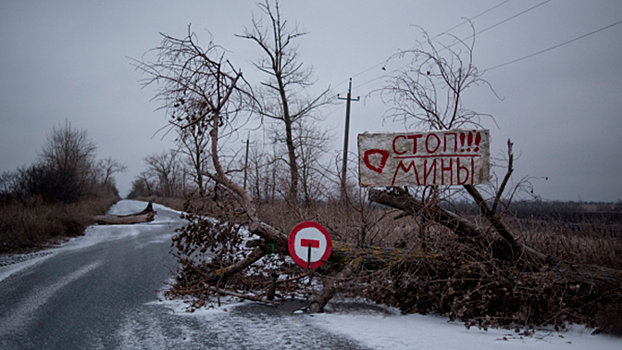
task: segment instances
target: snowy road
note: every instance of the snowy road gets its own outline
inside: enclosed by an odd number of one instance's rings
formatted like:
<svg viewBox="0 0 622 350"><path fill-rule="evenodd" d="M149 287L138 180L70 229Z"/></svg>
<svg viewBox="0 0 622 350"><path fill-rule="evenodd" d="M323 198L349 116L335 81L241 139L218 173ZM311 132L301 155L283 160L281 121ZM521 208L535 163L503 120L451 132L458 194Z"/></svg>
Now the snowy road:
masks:
<svg viewBox="0 0 622 350"><path fill-rule="evenodd" d="M0 270L0 349L261 349L272 348L311 349L316 347L347 349L359 349L355 342L344 336L332 335L325 330L311 327L305 319L286 309L247 304L234 308L228 312L214 312L207 316L186 315L179 310L171 309L169 303L159 302L161 290L169 278L174 261L168 253L173 232L184 223L177 213L156 204L157 214L154 221L149 224L89 227L85 236L74 239L61 247L29 256L14 256L12 265L5 258ZM114 214L132 213L144 209L145 202L122 201L110 210Z"/></svg>
<svg viewBox="0 0 622 350"><path fill-rule="evenodd" d="M350 303L341 309L337 303L328 304L336 312L317 315L293 313L302 306L292 301L276 308L249 302L216 310L202 310L192 314L186 314L178 303L161 300L160 292L169 278L174 261L168 253L174 230L184 224L177 213L156 204L157 216L152 223L126 226L91 226L83 237L76 238L60 247L33 254L0 258L0 349L526 349L622 349L622 340L602 335L592 336L577 325L571 332L561 334L541 332L527 338L506 330L466 330L460 323L449 323L441 317L384 313L369 307L357 308ZM137 212L146 207L144 202L122 201L110 210L114 214Z"/></svg>

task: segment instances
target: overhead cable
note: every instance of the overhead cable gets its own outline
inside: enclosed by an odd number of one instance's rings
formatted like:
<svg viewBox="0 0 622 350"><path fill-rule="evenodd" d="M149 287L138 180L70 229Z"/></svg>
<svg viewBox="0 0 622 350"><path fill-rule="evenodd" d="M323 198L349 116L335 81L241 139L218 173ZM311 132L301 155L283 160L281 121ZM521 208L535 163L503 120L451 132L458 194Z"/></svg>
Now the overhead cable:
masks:
<svg viewBox="0 0 622 350"><path fill-rule="evenodd" d="M442 35L447 34L453 30L491 11L507 3L512 0L506 0L498 4L485 10L474 16L466 19L460 23L436 35L431 39L434 39ZM351 76L351 78L354 78L386 64L386 60L385 60ZM340 86L348 81L347 79L335 85L335 87ZM485 30L490 29L489 27ZM544 2L551 1L548 0ZM374 79L375 80L381 77Z"/></svg>
<svg viewBox="0 0 622 350"><path fill-rule="evenodd" d="M498 26L516 18L529 12L534 10L539 7L551 1L552 0L546 0L516 14L509 17L486 28L476 33L462 39L460 41L464 41L473 37L473 36L478 35ZM370 83L374 81L382 78L388 75L388 74L396 72L410 65L411 63L404 65L384 74L358 85L359 87ZM452 44L439 51L441 51L456 44ZM436 38L444 33L442 33L434 37ZM373 67L377 67L377 65Z"/></svg>
<svg viewBox="0 0 622 350"><path fill-rule="evenodd" d="M607 26L588 33L567 41L537 52L531 54L508 62L486 69L484 71L490 71L502 67L521 61L552 50L566 45L584 38L600 32L620 24L622 23L622 20L614 23Z"/></svg>

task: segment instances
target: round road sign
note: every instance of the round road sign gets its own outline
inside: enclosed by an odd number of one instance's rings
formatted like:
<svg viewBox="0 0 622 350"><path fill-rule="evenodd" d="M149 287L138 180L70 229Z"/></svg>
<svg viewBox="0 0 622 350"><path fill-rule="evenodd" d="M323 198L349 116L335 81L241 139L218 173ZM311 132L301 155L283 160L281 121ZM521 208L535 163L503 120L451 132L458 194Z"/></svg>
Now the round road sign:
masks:
<svg viewBox="0 0 622 350"><path fill-rule="evenodd" d="M330 236L325 228L316 222L310 221L306 221L300 223L294 227L289 236L288 245L290 255L295 262L300 266L304 268L316 268L324 264L328 259L332 250L332 244Z"/></svg>

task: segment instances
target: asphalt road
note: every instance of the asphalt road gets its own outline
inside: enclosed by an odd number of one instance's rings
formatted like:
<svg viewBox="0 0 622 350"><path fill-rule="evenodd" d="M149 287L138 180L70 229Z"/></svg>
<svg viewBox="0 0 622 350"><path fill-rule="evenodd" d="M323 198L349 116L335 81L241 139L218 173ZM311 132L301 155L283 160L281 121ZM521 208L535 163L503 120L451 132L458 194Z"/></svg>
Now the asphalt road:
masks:
<svg viewBox="0 0 622 350"><path fill-rule="evenodd" d="M161 301L161 291L169 279L175 262L169 252L173 231L184 224L177 213L160 206L154 206L158 213L154 221L147 224L90 227L84 236L72 240L61 247L27 256L4 257L0 266L0 349L320 349L362 349L360 345L348 338L328 333L309 324L309 316L292 313L299 306L290 304L274 307L257 304L246 304L231 309L226 312L189 315L174 309L166 302ZM145 202L121 201L111 211L116 214L136 212L144 208Z"/></svg>

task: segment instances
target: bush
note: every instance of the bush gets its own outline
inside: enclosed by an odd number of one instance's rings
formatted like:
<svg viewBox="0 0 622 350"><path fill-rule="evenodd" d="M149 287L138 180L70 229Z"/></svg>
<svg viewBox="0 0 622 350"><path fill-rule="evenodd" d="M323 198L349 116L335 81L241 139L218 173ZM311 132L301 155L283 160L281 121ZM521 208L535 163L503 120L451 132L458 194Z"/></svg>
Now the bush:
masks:
<svg viewBox="0 0 622 350"><path fill-rule="evenodd" d="M76 171L58 168L46 163L38 163L20 171L20 178L18 188L19 193L22 198L32 198L37 197L41 199L46 203L62 202L63 203L72 203L78 201L82 191Z"/></svg>
<svg viewBox="0 0 622 350"><path fill-rule="evenodd" d="M547 325L562 327L568 322L582 323L592 327L597 326L604 330L622 326L620 318L597 317L597 313L612 305L618 305L622 300L622 292L618 290L596 288L592 286L556 280L553 274L545 271L537 272L524 271L520 265L492 258L485 258L469 247L459 247L455 245L442 250L438 259L421 260L409 266L399 265L390 270L385 278L378 279L377 275L368 281L367 298L398 307L405 313L436 313L483 328L494 327L537 327Z"/></svg>
<svg viewBox="0 0 622 350"><path fill-rule="evenodd" d="M46 203L41 199L31 199L27 201L16 201L0 207L0 252L4 253L39 247L48 244L54 243L55 240L82 235L86 227L94 223L93 216L105 214L113 203L117 202L119 197L107 197L103 198L84 200L73 204L57 203Z"/></svg>

